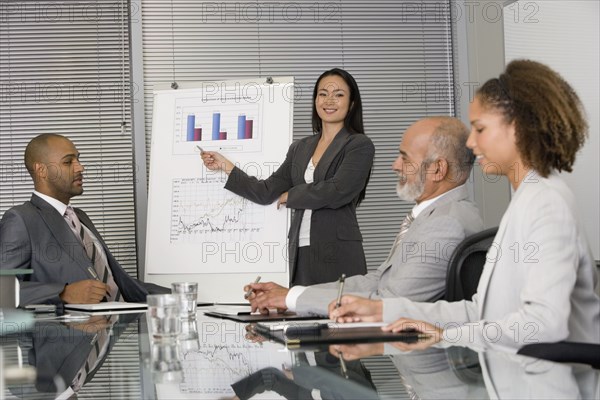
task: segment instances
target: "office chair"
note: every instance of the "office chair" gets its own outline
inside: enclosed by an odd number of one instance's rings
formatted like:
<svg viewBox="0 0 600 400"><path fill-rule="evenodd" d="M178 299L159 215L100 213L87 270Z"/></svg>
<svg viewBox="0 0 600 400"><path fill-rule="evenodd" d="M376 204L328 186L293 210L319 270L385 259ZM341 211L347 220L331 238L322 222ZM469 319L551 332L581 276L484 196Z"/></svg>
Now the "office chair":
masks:
<svg viewBox="0 0 600 400"><path fill-rule="evenodd" d="M482 231L466 238L460 243L454 251L450 259L447 274L445 300L452 302L465 299L470 300L476 292L478 284L486 259L486 254L497 232L498 227L494 227Z"/></svg>
<svg viewBox="0 0 600 400"><path fill-rule="evenodd" d="M517 354L543 359L556 362L579 363L591 365L595 369L600 369L600 344L584 343L562 341L555 343L537 343L524 346L518 350Z"/></svg>
<svg viewBox="0 0 600 400"><path fill-rule="evenodd" d="M445 301L457 301L465 299L471 299L477 289L478 284L486 259L486 254L496 234L498 228L494 227L480 232L465 238L457 247L450 258L447 276ZM477 353L470 349L461 347L452 347L447 349L448 360L451 368L459 379L466 383L471 384L483 382L482 372L480 367Z"/></svg>

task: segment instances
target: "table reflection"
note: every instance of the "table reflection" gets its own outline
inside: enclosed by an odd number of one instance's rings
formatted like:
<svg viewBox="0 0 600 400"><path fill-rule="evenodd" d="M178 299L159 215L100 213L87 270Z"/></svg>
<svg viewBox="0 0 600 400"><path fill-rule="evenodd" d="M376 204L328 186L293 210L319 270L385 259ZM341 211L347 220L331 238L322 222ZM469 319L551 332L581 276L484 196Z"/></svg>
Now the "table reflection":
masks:
<svg viewBox="0 0 600 400"><path fill-rule="evenodd" d="M481 354L480 358L487 388L491 397L505 399L600 399L600 372L584 365L568 364L563 364L517 355L496 352Z"/></svg>
<svg viewBox="0 0 600 400"><path fill-rule="evenodd" d="M292 351L278 344L260 340L249 333L247 326L230 321L198 317L198 319L183 322L182 334L176 341L152 341L149 363L158 399L219 398L244 399L256 396L271 398L336 398L367 399L378 398L367 370L358 361L347 363L347 378L342 376L339 359L324 351Z"/></svg>
<svg viewBox="0 0 600 400"><path fill-rule="evenodd" d="M284 366L291 367L291 358L289 352L282 351L281 347L271 343L255 343L245 338L246 332L244 325L229 321L199 317L195 319L182 321L182 334L173 342L152 342L151 363L153 378L164 378L167 372L172 380L155 379L157 399L172 399L203 398L208 399L234 397L235 393L231 385L265 368L274 368L281 370ZM156 366L163 368L169 366L170 371L162 371L162 375L157 373ZM181 366L181 379L177 381L177 371ZM178 360L172 359L175 353Z"/></svg>
<svg viewBox="0 0 600 400"><path fill-rule="evenodd" d="M200 312L195 320L182 320L181 335L171 340L156 342L148 335L146 314L126 314L115 316L90 316L86 321L38 321L30 332L0 336L5 363L12 365L19 363L33 365L37 370L37 377L29 382L8 380L0 397L8 399L67 398L74 394L80 398L109 399L244 399L248 398L325 399L331 398L358 399L393 398L436 399L440 398L481 399L490 398L511 399L568 398L599 399L600 395L599 371L583 365L562 364L499 352L475 353L465 348L431 348L424 351L401 352L390 343L362 344L290 349L282 345L257 338L247 330L247 325L204 317ZM338 357L341 353L346 363L347 379L342 372Z"/></svg>
<svg viewBox="0 0 600 400"><path fill-rule="evenodd" d="M37 321L31 330L12 337L3 338L2 344L6 351L14 351L36 370L34 382L7 382L6 389L11 396L22 398L67 398L81 390L87 383L91 381L103 365L114 346L128 326L138 319L137 313L124 316L97 315L71 320L63 319L59 316L46 316L44 320Z"/></svg>
<svg viewBox="0 0 600 400"><path fill-rule="evenodd" d="M585 365L557 363L513 354L498 352L477 353L467 348L460 347L442 348L430 348L424 351L404 352L397 350L392 343L375 343L373 344L341 345L330 346L329 351L333 354L341 352L350 359L358 359L378 355L386 355L390 357L398 371L401 381L412 399L445 399L450 398L473 399L493 398L508 399L600 399L600 371Z"/></svg>

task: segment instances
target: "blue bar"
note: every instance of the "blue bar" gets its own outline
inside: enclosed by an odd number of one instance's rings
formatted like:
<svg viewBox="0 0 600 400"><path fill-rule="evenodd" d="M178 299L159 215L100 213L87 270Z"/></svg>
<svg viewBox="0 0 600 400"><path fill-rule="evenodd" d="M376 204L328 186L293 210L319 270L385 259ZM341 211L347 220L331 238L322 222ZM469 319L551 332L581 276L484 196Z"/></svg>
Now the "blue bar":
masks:
<svg viewBox="0 0 600 400"><path fill-rule="evenodd" d="M189 141L194 141L194 135L195 119L195 115L191 114L193 115L188 115L187 120L187 136L186 140Z"/></svg>
<svg viewBox="0 0 600 400"><path fill-rule="evenodd" d="M212 140L219 140L220 126L220 120L221 114L219 113L213 113L212 128Z"/></svg>
<svg viewBox="0 0 600 400"><path fill-rule="evenodd" d="M246 120L246 116L244 115L239 115L238 118L238 131L237 138L239 139L243 139L245 138Z"/></svg>

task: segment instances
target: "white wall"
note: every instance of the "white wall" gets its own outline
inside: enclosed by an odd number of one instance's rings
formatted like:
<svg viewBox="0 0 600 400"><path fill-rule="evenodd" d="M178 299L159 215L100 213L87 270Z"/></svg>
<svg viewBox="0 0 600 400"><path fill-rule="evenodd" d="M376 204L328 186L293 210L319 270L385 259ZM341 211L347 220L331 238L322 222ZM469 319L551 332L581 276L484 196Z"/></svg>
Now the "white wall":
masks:
<svg viewBox="0 0 600 400"><path fill-rule="evenodd" d="M589 136L583 149L578 154L573 173L566 173L562 176L576 194L578 207L581 215L589 242L596 260L600 260L600 156L599 119L600 77L599 49L600 37L599 22L600 4L597 0L573 1L538 0L534 1L518 1L504 8L505 44L505 55L507 63L513 59L526 58L545 63L560 73L576 90L586 109L589 126Z"/></svg>
<svg viewBox="0 0 600 400"><path fill-rule="evenodd" d="M475 2L468 0L453 0L453 20L455 24L454 44L455 48L455 85L461 90L456 90L457 114L466 125L470 126L468 110L473 98L474 91L489 79L496 77L503 71L505 64L503 19L501 10L504 3L497 0L479 0ZM472 191L473 199L478 206L485 228L497 227L509 204L511 193L510 186L505 176L490 177L484 174L481 168L474 167L469 181Z"/></svg>

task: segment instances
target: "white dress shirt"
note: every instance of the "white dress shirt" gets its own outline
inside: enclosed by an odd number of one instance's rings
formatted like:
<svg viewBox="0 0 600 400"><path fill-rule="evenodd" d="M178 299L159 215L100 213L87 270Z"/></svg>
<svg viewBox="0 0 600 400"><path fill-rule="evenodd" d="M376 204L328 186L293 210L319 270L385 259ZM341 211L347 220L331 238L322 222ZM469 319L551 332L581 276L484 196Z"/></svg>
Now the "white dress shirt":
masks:
<svg viewBox="0 0 600 400"><path fill-rule="evenodd" d="M301 223L299 233L299 247L310 246L310 234L311 222L312 210L308 209L305 209ZM314 176L315 166L311 158L308 163L306 170L305 169L304 179L307 184L314 183Z"/></svg>

